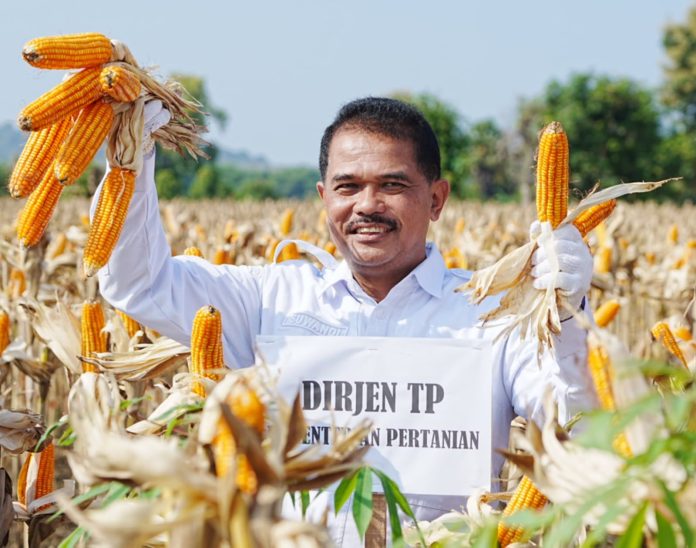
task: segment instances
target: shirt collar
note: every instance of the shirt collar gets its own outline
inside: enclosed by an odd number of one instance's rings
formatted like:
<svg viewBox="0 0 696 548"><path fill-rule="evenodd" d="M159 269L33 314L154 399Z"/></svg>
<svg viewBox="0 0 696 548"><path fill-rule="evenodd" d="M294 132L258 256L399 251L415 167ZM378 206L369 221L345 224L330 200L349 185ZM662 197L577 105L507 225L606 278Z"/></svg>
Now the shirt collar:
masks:
<svg viewBox="0 0 696 548"><path fill-rule="evenodd" d="M437 247L431 242L426 242L426 256L425 260L415 267L408 275L405 279L412 277L417 281L421 288L438 299L442 296L443 280L447 270L442 256ZM325 268L323 272L323 282L318 293L322 294L330 288L342 282L348 285L354 281L352 273L346 261L342 260L335 268Z"/></svg>

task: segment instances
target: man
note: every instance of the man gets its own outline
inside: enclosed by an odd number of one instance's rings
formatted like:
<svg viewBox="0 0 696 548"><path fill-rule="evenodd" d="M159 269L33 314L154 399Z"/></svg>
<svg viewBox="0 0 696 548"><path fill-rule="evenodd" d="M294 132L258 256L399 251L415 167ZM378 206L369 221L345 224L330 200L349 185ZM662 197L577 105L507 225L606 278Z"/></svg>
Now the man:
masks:
<svg viewBox="0 0 696 548"><path fill-rule="evenodd" d="M325 132L320 153L321 180L316 186L327 212L327 222L333 240L345 260L337 265L324 256L327 266L320 270L308 262L259 267L215 265L193 257L171 255L159 217L154 178L154 151L146 157L122 235L108 265L98 274L102 294L111 304L146 325L182 343L189 344L193 316L199 308L210 303L222 312L226 363L234 368L254 364L254 340L257 335L333 335L423 337L463 337L477 329L479 315L496 303L472 306L465 295L453 291L470 277L467 272L447 269L437 247L425 241L429 224L439 218L450 191L449 183L441 178L439 150L435 135L421 114L409 105L387 98L364 98L345 105ZM569 316L556 343L556 358L546 354L538 368L535 343L512 336L494 343L495 330L483 331L495 348L493 368L493 447L506 447L510 420L517 414L538 419L545 386L552 386L563 419L594 405L594 396L586 366L585 332ZM555 233L561 271L555 282L572 306L580 307L592 276L592 258L578 231L571 225ZM430 519L460 505L462 500L450 497L410 497L418 518ZM545 257L539 254L534 271L539 289L553 283ZM167 121L157 105L148 107L146 132Z"/></svg>

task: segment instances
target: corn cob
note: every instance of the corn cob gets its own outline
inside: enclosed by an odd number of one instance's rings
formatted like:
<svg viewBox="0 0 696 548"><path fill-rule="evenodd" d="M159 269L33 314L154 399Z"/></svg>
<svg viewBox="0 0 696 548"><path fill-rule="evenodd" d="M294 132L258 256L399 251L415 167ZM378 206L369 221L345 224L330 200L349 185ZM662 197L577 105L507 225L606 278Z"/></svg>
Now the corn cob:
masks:
<svg viewBox="0 0 696 548"><path fill-rule="evenodd" d="M667 235L667 241L669 244L676 245L678 241L679 237L679 230L677 225L673 224L670 228Z"/></svg>
<svg viewBox="0 0 696 548"><path fill-rule="evenodd" d="M198 247L192 246L185 249L183 254L187 256L190 256L203 257L203 255L201 251Z"/></svg>
<svg viewBox="0 0 696 548"><path fill-rule="evenodd" d="M607 246L603 246L599 248L598 254L595 260L595 269L597 273L607 273L611 272L613 253L612 248Z"/></svg>
<svg viewBox="0 0 696 548"><path fill-rule="evenodd" d="M56 237L51 239L51 243L47 251L46 255L49 260L55 259L64 253L68 243L67 235L63 232L59 232Z"/></svg>
<svg viewBox="0 0 696 548"><path fill-rule="evenodd" d="M260 437L265 429L265 406L254 391L242 380L234 389L226 403L230 408L233 414L256 431ZM221 419L219 424L218 431L213 441L217 477L223 477L229 473L230 463L235 456L236 448L235 441L225 421ZM240 490L249 494L255 493L258 487L258 481L254 471L245 455L236 455L237 470L236 475L236 483Z"/></svg>
<svg viewBox="0 0 696 548"><path fill-rule="evenodd" d="M225 225L223 235L224 240L228 243L232 243L238 238L239 234L235 227L235 222L232 220L228 220Z"/></svg>
<svg viewBox="0 0 696 548"><path fill-rule="evenodd" d="M548 221L554 229L567 215L569 175L569 147L567 137L559 122L552 122L541 131L537 160L537 184L536 193L537 215L540 222Z"/></svg>
<svg viewBox="0 0 696 548"><path fill-rule="evenodd" d="M107 136L114 120L114 112L111 105L102 101L97 101L86 107L81 111L57 154L55 165L55 174L61 184L67 185L73 184L91 162Z"/></svg>
<svg viewBox="0 0 696 548"><path fill-rule="evenodd" d="M526 509L540 509L544 507L548 501L547 497L542 494L534 485L530 479L525 474L515 489L511 499L503 513L504 517L510 516L519 510ZM499 544L503 547L513 543L522 541L525 535L525 529L516 527L509 527L501 522L498 527L498 538Z"/></svg>
<svg viewBox="0 0 696 548"><path fill-rule="evenodd" d="M454 232L456 236L460 236L462 235L464 231L466 226L466 222L464 218L460 217L459 219L458 217L454 230Z"/></svg>
<svg viewBox="0 0 696 548"><path fill-rule="evenodd" d="M102 186L94 216L90 227L83 258L83 267L86 276L90 277L106 264L120 236L135 186L135 172L115 167L107 174Z"/></svg>
<svg viewBox="0 0 696 548"><path fill-rule="evenodd" d="M138 331L144 331L141 325L135 320L120 310L116 310L117 314L121 320L128 334L128 338L133 338Z"/></svg>
<svg viewBox="0 0 696 548"><path fill-rule="evenodd" d="M36 245L40 240L56 207L59 198L64 188L55 177L53 166L50 166L39 185L31 194L20 212L17 223L17 238L23 246L28 247Z"/></svg>
<svg viewBox="0 0 696 548"><path fill-rule="evenodd" d="M12 299L16 299L23 295L26 290L26 276L24 271L13 267L10 272L9 277L7 290L8 296Z"/></svg>
<svg viewBox="0 0 696 548"><path fill-rule="evenodd" d="M92 357L92 353L101 353L107 351L108 339L108 334L104 331L105 325L104 313L100 302L85 302L82 307L81 324L81 354L85 357ZM93 365L83 361L83 372L96 372L99 370Z"/></svg>
<svg viewBox="0 0 696 548"><path fill-rule="evenodd" d="M606 327L615 317L620 309L620 304L615 300L609 300L602 304L594 313L594 322L600 327Z"/></svg>
<svg viewBox="0 0 696 548"><path fill-rule="evenodd" d="M280 222L279 229L281 236L287 236L292 231L294 215L294 210L291 208L287 208L283 213Z"/></svg>
<svg viewBox="0 0 696 548"><path fill-rule="evenodd" d="M53 492L54 488L55 453L54 444L49 441L41 452L37 453L29 453L23 465L18 478L17 491L18 501L26 507L30 503L43 497ZM29 478L29 469L35 459L38 459L37 473L35 478ZM48 506L48 504L37 509L40 510Z"/></svg>
<svg viewBox="0 0 696 548"><path fill-rule="evenodd" d="M89 67L95 65L100 65L109 61L112 56L112 48L110 40L104 35L97 33L83 33L78 34L44 37L33 39L25 44L22 51L22 55L26 62L35 67L45 69L73 69Z"/></svg>
<svg viewBox="0 0 696 548"><path fill-rule="evenodd" d="M0 312L0 357L9 344L10 340L10 320L9 315L5 312Z"/></svg>
<svg viewBox="0 0 696 548"><path fill-rule="evenodd" d="M100 80L102 92L118 102L131 102L138 98L142 89L142 85L139 79L135 73L121 66L113 65L104 67L100 75Z"/></svg>
<svg viewBox="0 0 696 548"><path fill-rule="evenodd" d="M333 255L335 255L336 251L336 247L334 243L332 241L328 241L323 247L323 249Z"/></svg>
<svg viewBox="0 0 696 548"><path fill-rule="evenodd" d="M674 335L678 338L683 341L691 341L693 337L690 329L683 325L679 325L674 331Z"/></svg>
<svg viewBox="0 0 696 548"><path fill-rule="evenodd" d="M665 348L681 362L684 367L688 368L687 362L670 328L667 323L663 321L659 321L652 327L651 332L654 339L662 343Z"/></svg>
<svg viewBox="0 0 696 548"><path fill-rule="evenodd" d="M277 259L278 263L289 260L295 260L300 259L300 254L299 250L294 242L291 242L284 246Z"/></svg>
<svg viewBox="0 0 696 548"><path fill-rule="evenodd" d="M611 215L615 208L617 203L618 202L614 199L601 203L591 207L578 215L578 216L573 223L578 229L583 237L584 237L598 225Z"/></svg>
<svg viewBox="0 0 696 548"><path fill-rule="evenodd" d="M225 264L229 264L230 260L229 253L223 247L219 247L215 252L212 262L212 264L218 265Z"/></svg>
<svg viewBox="0 0 696 548"><path fill-rule="evenodd" d="M62 143L66 137L72 124L71 118L67 117L41 130L31 133L14 168L8 184L8 189L13 198L26 197L36 188L53 162Z"/></svg>
<svg viewBox="0 0 696 548"><path fill-rule="evenodd" d="M222 324L220 312L212 306L205 306L198 311L193 322L191 341L191 356L189 362L190 372L216 381L220 380L220 375L210 372L224 368L222 337ZM192 390L201 397L206 397L205 388L200 382L196 382Z"/></svg>
<svg viewBox="0 0 696 548"><path fill-rule="evenodd" d="M603 347L595 345L590 345L588 353L588 366L589 370L601 408L605 410L612 411L616 409L612 388L613 368L610 358L606 351ZM626 457L632 456L632 451L625 435L622 431L613 441L613 446L618 453Z"/></svg>
<svg viewBox="0 0 696 548"><path fill-rule="evenodd" d="M18 127L25 131L37 131L53 124L70 115L75 114L81 109L99 99L102 93L99 78L101 67L84 69L62 82L27 106L21 112L18 119Z"/></svg>

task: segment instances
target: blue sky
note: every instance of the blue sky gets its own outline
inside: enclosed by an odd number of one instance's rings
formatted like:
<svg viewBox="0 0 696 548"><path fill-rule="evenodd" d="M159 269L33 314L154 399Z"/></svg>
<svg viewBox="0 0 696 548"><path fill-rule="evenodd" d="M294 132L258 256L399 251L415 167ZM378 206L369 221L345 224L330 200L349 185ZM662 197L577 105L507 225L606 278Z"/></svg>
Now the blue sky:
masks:
<svg viewBox="0 0 696 548"><path fill-rule="evenodd" d="M127 43L142 65L158 64L162 74L177 71L204 76L213 102L231 117L224 133L213 127L211 137L225 147L264 155L274 163L315 165L321 133L343 103L360 96L387 94L396 90L434 93L450 103L470 122L491 116L504 126L512 125L518 98L536 96L552 78L564 80L573 72L585 71L631 77L650 87L659 85L665 60L661 44L662 31L666 23L683 21L693 0L586 0L582 2L541 1L447 1L377 0L209 1L90 1L6 0L0 4L0 59L3 81L0 121L14 120L21 107L57 82L63 74L37 70L23 63L20 53L23 43L36 36L97 30Z"/></svg>

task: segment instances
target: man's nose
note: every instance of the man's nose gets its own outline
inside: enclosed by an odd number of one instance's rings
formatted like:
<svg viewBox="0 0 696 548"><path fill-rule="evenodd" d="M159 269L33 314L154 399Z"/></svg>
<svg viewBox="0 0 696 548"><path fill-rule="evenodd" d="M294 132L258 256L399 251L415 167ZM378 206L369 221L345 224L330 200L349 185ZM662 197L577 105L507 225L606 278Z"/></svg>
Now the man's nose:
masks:
<svg viewBox="0 0 696 548"><path fill-rule="evenodd" d="M365 185L359 194L355 209L357 214L367 215L377 213L385 212L385 205L382 194L379 189L375 188L370 185Z"/></svg>

